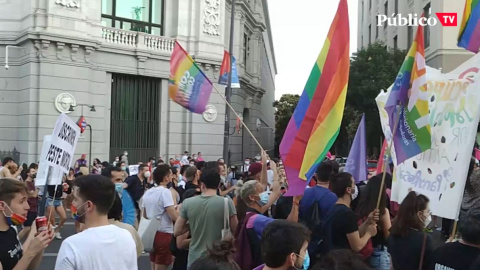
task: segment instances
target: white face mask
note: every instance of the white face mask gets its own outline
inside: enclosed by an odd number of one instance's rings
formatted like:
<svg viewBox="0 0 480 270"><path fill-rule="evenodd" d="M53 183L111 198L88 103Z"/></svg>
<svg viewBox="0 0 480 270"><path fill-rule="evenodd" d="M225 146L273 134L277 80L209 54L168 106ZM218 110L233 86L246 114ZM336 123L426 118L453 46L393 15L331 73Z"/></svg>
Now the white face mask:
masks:
<svg viewBox="0 0 480 270"><path fill-rule="evenodd" d="M150 178L151 174L152 173L148 171L144 173L144 175L146 178Z"/></svg>
<svg viewBox="0 0 480 270"><path fill-rule="evenodd" d="M352 195L352 201L356 199L358 196L358 187L355 187L355 190L353 194Z"/></svg>
<svg viewBox="0 0 480 270"><path fill-rule="evenodd" d="M429 216L427 216L423 222L425 227L426 227L432 222L432 218L430 214Z"/></svg>
<svg viewBox="0 0 480 270"><path fill-rule="evenodd" d="M250 163L250 161L245 161L245 165L249 165Z"/></svg>

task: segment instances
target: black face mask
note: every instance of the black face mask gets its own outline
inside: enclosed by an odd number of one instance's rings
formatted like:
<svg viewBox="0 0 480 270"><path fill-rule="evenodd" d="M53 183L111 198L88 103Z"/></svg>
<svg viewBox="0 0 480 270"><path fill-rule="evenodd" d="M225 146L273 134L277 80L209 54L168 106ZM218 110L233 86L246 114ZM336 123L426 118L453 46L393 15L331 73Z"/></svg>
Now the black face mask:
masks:
<svg viewBox="0 0 480 270"><path fill-rule="evenodd" d="M31 178L34 179L36 178L36 174L31 174Z"/></svg>

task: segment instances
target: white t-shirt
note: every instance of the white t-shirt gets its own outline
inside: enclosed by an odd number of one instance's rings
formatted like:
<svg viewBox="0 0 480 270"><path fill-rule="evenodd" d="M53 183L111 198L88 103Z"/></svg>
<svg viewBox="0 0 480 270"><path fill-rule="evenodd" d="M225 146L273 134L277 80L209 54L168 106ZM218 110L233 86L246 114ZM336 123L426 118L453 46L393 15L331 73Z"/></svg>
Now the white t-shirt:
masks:
<svg viewBox="0 0 480 270"><path fill-rule="evenodd" d="M99 227L90 228L82 232L67 238L62 244L55 265L55 270L138 270L137 260L136 245L134 240L130 233L126 230L113 225L107 225Z"/></svg>
<svg viewBox="0 0 480 270"><path fill-rule="evenodd" d="M156 217L160 219L160 225L157 231L173 234L173 223L170 217L166 211L166 208L174 205L171 191L163 186L153 188L149 189L143 196L142 207L145 207L146 214L149 219Z"/></svg>

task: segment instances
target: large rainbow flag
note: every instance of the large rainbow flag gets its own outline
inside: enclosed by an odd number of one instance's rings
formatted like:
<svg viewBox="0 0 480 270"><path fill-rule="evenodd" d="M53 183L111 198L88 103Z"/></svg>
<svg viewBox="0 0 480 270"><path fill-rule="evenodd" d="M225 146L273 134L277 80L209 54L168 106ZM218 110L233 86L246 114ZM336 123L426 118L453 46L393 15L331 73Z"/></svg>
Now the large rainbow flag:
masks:
<svg viewBox="0 0 480 270"><path fill-rule="evenodd" d="M289 185L288 195L302 195L306 186L306 180L310 180L319 164L321 163L336 139L338 135L343 115L348 82L350 65L349 50L349 21L347 0L340 0L337 12L331 26L326 40L313 68L297 106L285 132L280 148L280 153L283 159Z"/></svg>
<svg viewBox="0 0 480 270"><path fill-rule="evenodd" d="M175 45L170 61L169 95L171 99L192 112L197 113L203 113L208 102L213 86L211 82L198 66L187 52L186 52L176 40Z"/></svg>
<svg viewBox="0 0 480 270"><path fill-rule="evenodd" d="M475 53L478 53L480 48L480 0L466 0L464 12L462 22L460 29L458 40L458 46L466 49Z"/></svg>
<svg viewBox="0 0 480 270"><path fill-rule="evenodd" d="M431 129L429 121L428 95L427 86L423 26L418 26L417 30L416 37L403 63L392 88L391 93L385 105L385 109L389 115L389 125L392 131L397 163L397 165L412 157L423 152L431 147Z"/></svg>

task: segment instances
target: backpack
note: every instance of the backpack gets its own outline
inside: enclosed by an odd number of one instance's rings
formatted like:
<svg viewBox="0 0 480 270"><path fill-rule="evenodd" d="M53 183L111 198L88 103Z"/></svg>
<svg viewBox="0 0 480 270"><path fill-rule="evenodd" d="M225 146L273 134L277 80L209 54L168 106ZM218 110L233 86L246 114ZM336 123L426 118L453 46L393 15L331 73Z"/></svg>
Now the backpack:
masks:
<svg viewBox="0 0 480 270"><path fill-rule="evenodd" d="M328 194L327 190L323 195L316 197L315 201L308 211L305 216L309 218L303 220L302 222L311 232L311 240L308 249L310 256L314 258L319 254L323 254L324 250L329 250L326 240L326 236L329 235L328 231L324 227L325 221L320 209L319 202Z"/></svg>

